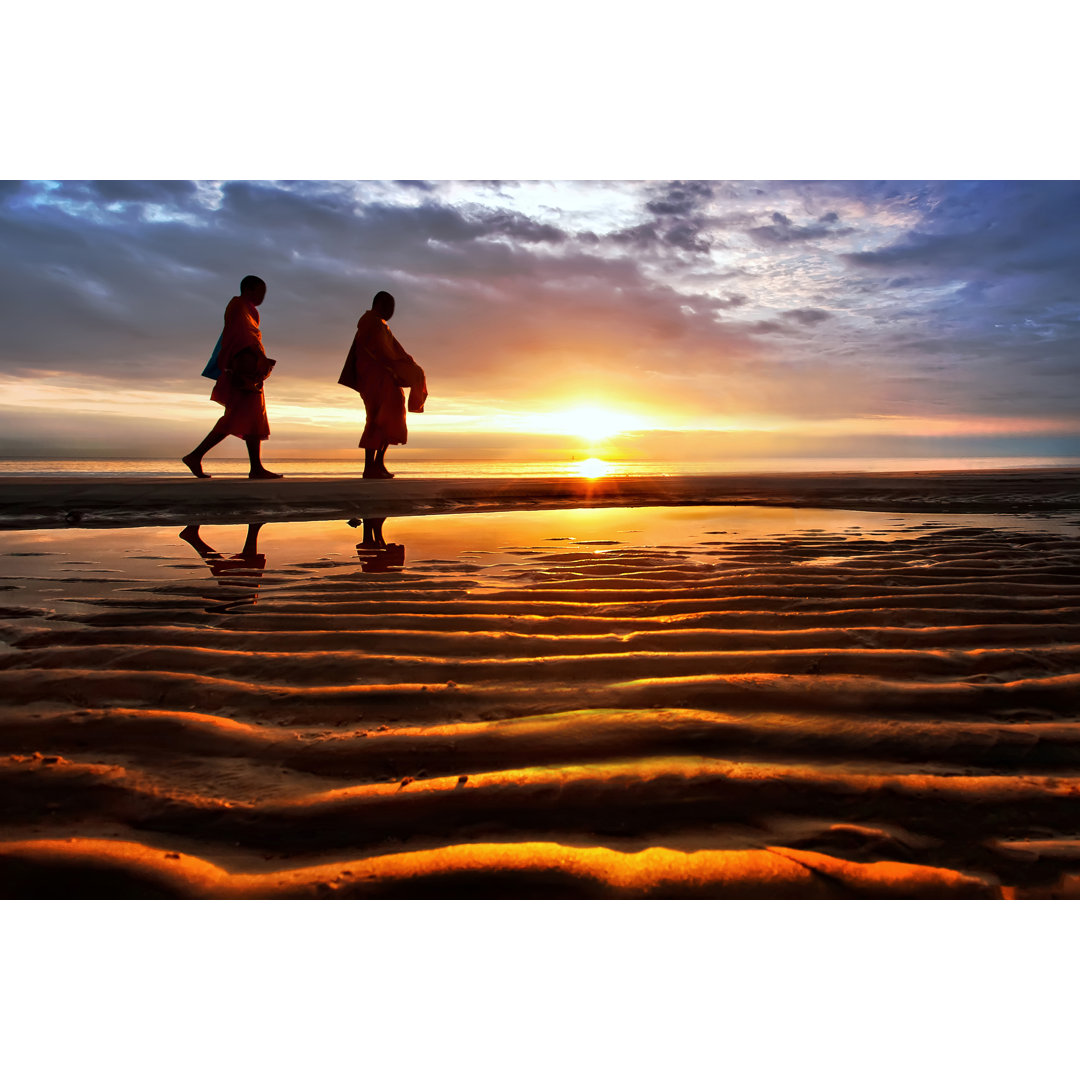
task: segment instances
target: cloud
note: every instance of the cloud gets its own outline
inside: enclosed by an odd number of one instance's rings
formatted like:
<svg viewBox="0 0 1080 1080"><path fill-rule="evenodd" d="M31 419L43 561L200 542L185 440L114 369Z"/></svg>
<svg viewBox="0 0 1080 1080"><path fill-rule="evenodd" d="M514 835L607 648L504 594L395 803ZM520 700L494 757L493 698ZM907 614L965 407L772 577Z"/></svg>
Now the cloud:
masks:
<svg viewBox="0 0 1080 1080"><path fill-rule="evenodd" d="M122 181L91 181L88 186L91 191L107 203L122 202L152 203L162 205L189 203L196 195L198 189L193 181Z"/></svg>
<svg viewBox="0 0 1080 1080"><path fill-rule="evenodd" d="M831 312L816 308L801 308L786 311L783 313L785 317L793 320L803 325L810 326L817 324L827 319L831 318Z"/></svg>
<svg viewBox="0 0 1080 1080"><path fill-rule="evenodd" d="M679 252L702 255L708 254L716 242L708 234L712 221L711 215L706 211L715 194L715 185L705 181L676 181L664 184L654 197L645 201L644 210L652 219L612 234L608 238L635 246L654 245Z"/></svg>
<svg viewBox="0 0 1080 1080"><path fill-rule="evenodd" d="M714 185L705 181L677 181L666 184L663 193L645 203L645 210L659 217L669 216L684 217L698 209L712 198L714 191Z"/></svg>
<svg viewBox="0 0 1080 1080"><path fill-rule="evenodd" d="M1073 182L1042 181L1038 182L993 182L951 185L944 190L918 224L893 242L873 249L849 252L844 257L853 266L888 270L909 269L944 277L1024 274L1029 273L1069 273L1069 280L1080 279L1080 269L1074 256L1080 232L1080 185Z"/></svg>
<svg viewBox="0 0 1080 1080"><path fill-rule="evenodd" d="M840 217L834 212L830 212L805 225L796 225L791 218L778 211L771 213L771 224L747 228L747 235L764 245L778 245L809 241L826 237L850 235L855 230L844 227L837 227Z"/></svg>
<svg viewBox="0 0 1080 1080"><path fill-rule="evenodd" d="M243 275L256 272L270 283L262 318L267 347L281 361L274 380L277 399L324 406L343 402L336 379L358 317L381 288L399 298L393 329L429 372L435 411L443 400L479 400L527 410L580 394L631 400L669 414L721 417L743 411L800 418L860 409L887 412L898 402L929 413L998 410L1004 415L1059 415L1078 408L1080 185L911 184L838 182L570 184L413 182L81 181L0 184L0 372L33 383L43 371L172 393L206 394L198 375L220 328L221 312Z"/></svg>

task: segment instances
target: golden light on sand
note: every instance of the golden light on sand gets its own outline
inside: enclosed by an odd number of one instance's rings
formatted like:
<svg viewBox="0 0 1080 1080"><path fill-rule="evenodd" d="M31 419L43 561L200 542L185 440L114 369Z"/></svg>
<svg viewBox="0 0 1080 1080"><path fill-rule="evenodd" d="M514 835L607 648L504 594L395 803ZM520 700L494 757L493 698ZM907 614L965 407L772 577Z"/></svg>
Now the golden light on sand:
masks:
<svg viewBox="0 0 1080 1080"><path fill-rule="evenodd" d="M612 466L601 459L595 457L591 457L581 462L576 463L574 471L580 476L587 478L596 478L608 475L612 472Z"/></svg>

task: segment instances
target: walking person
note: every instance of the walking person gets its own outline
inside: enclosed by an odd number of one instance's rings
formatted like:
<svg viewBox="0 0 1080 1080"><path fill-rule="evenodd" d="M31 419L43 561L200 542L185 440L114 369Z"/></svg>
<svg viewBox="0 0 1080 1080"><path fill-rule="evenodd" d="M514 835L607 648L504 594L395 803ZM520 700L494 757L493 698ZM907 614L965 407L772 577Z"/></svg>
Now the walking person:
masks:
<svg viewBox="0 0 1080 1080"><path fill-rule="evenodd" d="M361 316L339 382L361 394L365 406L366 422L359 444L365 451L364 479L388 479L395 475L387 470L383 459L390 444L405 444L407 440L406 403L402 387L409 387L408 412L422 412L427 395L426 379L423 371L397 341L386 325L395 312L395 299L388 293L380 290L373 299L372 307Z"/></svg>
<svg viewBox="0 0 1080 1080"><path fill-rule="evenodd" d="M258 308L265 298L267 285L260 277L248 276L242 280L240 295L232 298L225 311L223 331L216 350L219 372L210 398L224 406L225 412L201 443L181 460L197 478L211 478L202 468L202 457L229 435L235 435L245 441L250 461L249 479L270 479L282 476L265 468L261 461L261 442L270 436L263 389L264 382L277 362L266 356L261 337Z"/></svg>

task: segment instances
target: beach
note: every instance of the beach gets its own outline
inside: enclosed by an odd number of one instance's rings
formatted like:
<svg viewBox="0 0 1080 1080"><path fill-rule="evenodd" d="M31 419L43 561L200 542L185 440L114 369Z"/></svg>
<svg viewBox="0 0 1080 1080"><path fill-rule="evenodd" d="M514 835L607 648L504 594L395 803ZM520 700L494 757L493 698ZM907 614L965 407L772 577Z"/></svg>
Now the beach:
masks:
<svg viewBox="0 0 1080 1080"><path fill-rule="evenodd" d="M0 480L0 528L77 524L87 527L199 521L210 523L311 519L331 517L538 509L561 506L672 505L686 504L809 507L873 510L963 512L1023 512L1080 510L1080 470L1068 468L994 470L739 474L704 476L640 476L453 479L397 478L391 481L350 478L257 480L235 477L201 480L181 475L165 478L5 477Z"/></svg>
<svg viewBox="0 0 1080 1080"><path fill-rule="evenodd" d="M0 891L4 898L481 898L995 899L1080 897L1080 472L1048 469L988 472L458 480L5 479L0 492Z"/></svg>

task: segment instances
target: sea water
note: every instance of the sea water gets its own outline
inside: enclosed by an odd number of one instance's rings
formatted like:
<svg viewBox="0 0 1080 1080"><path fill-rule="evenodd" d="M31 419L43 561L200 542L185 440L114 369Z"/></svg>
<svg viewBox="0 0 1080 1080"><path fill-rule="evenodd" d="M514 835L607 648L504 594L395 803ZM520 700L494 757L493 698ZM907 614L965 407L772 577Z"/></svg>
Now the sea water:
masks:
<svg viewBox="0 0 1080 1080"><path fill-rule="evenodd" d="M407 450L392 448L390 465L397 476L405 478L478 478L596 476L665 476L821 472L899 472L916 471L1067 468L1080 466L1080 458L1056 457L910 458L757 458L698 461L631 461L584 452L557 460L519 461L480 459L448 459L413 457ZM116 459L112 460L42 459L0 460L0 477L172 477L189 475L178 459ZM267 449L266 465L288 477L339 478L358 475L364 466L361 454L340 458L277 458ZM247 458L210 455L204 461L204 469L217 476L244 476L249 469Z"/></svg>

